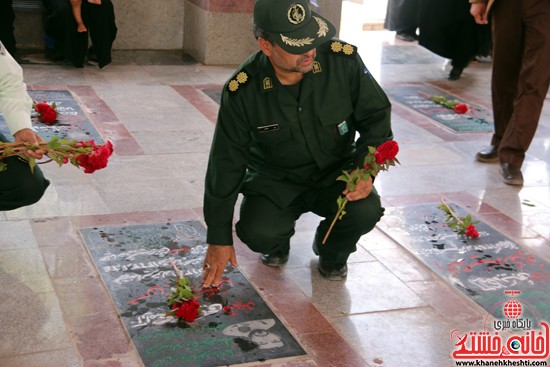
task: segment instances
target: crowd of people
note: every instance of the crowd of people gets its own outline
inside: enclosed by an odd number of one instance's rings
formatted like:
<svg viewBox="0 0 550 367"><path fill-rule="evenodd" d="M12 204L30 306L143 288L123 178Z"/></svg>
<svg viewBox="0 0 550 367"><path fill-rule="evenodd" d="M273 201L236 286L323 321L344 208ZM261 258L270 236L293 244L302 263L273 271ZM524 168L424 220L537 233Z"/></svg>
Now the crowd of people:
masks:
<svg viewBox="0 0 550 367"><path fill-rule="evenodd" d="M117 34L117 29L113 4L111 0L42 0L43 10L43 30L46 56L55 61L65 61L80 69L87 62L97 63L100 69L111 63L111 50ZM0 5L0 40L12 56L16 56L17 52L14 31L15 14L13 8L13 0L1 0Z"/></svg>

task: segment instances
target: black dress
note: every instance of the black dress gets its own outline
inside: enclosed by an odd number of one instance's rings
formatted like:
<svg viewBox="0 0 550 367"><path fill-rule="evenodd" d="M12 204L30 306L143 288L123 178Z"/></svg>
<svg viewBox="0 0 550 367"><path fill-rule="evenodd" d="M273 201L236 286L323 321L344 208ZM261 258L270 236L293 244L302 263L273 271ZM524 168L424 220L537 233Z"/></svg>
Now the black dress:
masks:
<svg viewBox="0 0 550 367"><path fill-rule="evenodd" d="M404 32L410 34L415 34L418 26L418 15L420 3L420 0L388 0L385 20L384 24L384 28L391 31L395 31L398 33Z"/></svg>
<svg viewBox="0 0 550 367"><path fill-rule="evenodd" d="M100 68L111 63L111 49L117 33L114 10L111 0L102 0L102 5L91 4L84 0L82 2L81 11L82 19L88 31L77 33L77 24L74 18L69 0L42 0L45 8L44 27L47 35L55 40L55 49L60 56L68 60L76 67L83 67L86 56L90 57L93 52ZM88 49L88 39L91 40L92 47Z"/></svg>
<svg viewBox="0 0 550 367"><path fill-rule="evenodd" d="M489 26L476 24L474 19L470 12L470 4L464 0L421 0L420 5L419 28L419 44L434 53L451 60L452 67L465 68L476 55L486 56L490 55L491 41L491 32Z"/></svg>

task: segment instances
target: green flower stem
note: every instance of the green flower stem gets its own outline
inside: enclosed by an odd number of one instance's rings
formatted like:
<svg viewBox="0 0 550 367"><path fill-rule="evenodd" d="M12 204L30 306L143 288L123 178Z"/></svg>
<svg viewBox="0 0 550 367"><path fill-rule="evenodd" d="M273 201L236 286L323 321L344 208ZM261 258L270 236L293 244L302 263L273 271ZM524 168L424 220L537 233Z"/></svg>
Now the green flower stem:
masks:
<svg viewBox="0 0 550 367"><path fill-rule="evenodd" d="M338 219L341 219L341 214L345 207L348 201L348 199L346 198L344 198L329 228L322 242L323 246L325 244L331 232L331 231L335 224Z"/></svg>
<svg viewBox="0 0 550 367"><path fill-rule="evenodd" d="M449 214L463 227L464 227L464 223L449 206L445 201L444 199L441 199L442 204L447 208Z"/></svg>

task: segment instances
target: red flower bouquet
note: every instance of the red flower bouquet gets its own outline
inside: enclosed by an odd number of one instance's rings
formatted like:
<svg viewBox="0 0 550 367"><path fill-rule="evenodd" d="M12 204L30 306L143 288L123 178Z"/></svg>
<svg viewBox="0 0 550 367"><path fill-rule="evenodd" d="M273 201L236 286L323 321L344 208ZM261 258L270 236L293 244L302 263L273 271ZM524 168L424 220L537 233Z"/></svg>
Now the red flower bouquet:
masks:
<svg viewBox="0 0 550 367"><path fill-rule="evenodd" d="M67 139L61 139L58 137L54 137L48 142L41 142L34 146L24 142L0 143L0 171L6 170L7 166L1 159L12 156L19 156L27 160L32 171L34 169L36 162L34 158L27 157L24 153L28 150L41 150L53 161L57 162L60 166L69 163L78 168L83 167L85 173L92 173L107 166L109 157L112 155L114 149L112 143L109 141L102 145L98 145L92 140L85 142Z"/></svg>
<svg viewBox="0 0 550 367"><path fill-rule="evenodd" d="M437 207L444 212L446 216L445 220L448 226L460 235L464 235L470 238L479 238L479 233L474 224L479 222L472 222L472 216L470 215L459 217L451 207L443 200L442 200L441 204Z"/></svg>
<svg viewBox="0 0 550 367"><path fill-rule="evenodd" d="M53 125L57 120L57 113L56 104L54 101L51 105L44 101L40 103L33 102L33 109L38 113L38 117L40 121L48 125Z"/></svg>
<svg viewBox="0 0 550 367"><path fill-rule="evenodd" d="M349 191L354 191L359 180L367 180L370 176L375 177L379 172L388 170L390 166L394 166L399 163L396 157L399 150L398 142L394 141L389 141L382 144L377 148L369 146L367 155L365 156L362 168L357 168L351 172L343 171L343 174L337 178L337 180L346 182L349 186ZM331 231L337 220L341 220L346 213L344 210L348 200L345 196L339 196L337 200L338 210L322 242L324 244L325 244Z"/></svg>

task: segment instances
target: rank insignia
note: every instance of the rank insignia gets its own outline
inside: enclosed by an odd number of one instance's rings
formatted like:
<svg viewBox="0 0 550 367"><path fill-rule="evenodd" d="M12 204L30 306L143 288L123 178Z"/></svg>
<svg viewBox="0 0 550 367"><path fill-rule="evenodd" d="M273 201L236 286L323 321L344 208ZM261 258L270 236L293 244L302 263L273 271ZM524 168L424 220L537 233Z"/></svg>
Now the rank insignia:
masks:
<svg viewBox="0 0 550 367"><path fill-rule="evenodd" d="M346 134L349 130L348 129L347 122L345 121L341 122L343 123L338 124L338 130L340 135L342 136Z"/></svg>
<svg viewBox="0 0 550 367"><path fill-rule="evenodd" d="M242 71L238 73L237 74L234 79L230 80L228 84L228 90L231 92L236 92L239 88L240 85L244 85L248 82L249 78L247 73L243 71Z"/></svg>
<svg viewBox="0 0 550 367"><path fill-rule="evenodd" d="M263 89L265 90L274 88L273 87L273 83L270 77L265 77L263 81Z"/></svg>
<svg viewBox="0 0 550 367"><path fill-rule="evenodd" d="M315 61L313 65L313 73L318 73L322 72L322 68L320 63L317 61Z"/></svg>
<svg viewBox="0 0 550 367"><path fill-rule="evenodd" d="M344 43L339 41L336 41L332 42L330 47L332 52L338 54L338 53L342 53L345 55L349 56L353 55L356 51L356 49L353 45L346 43Z"/></svg>

